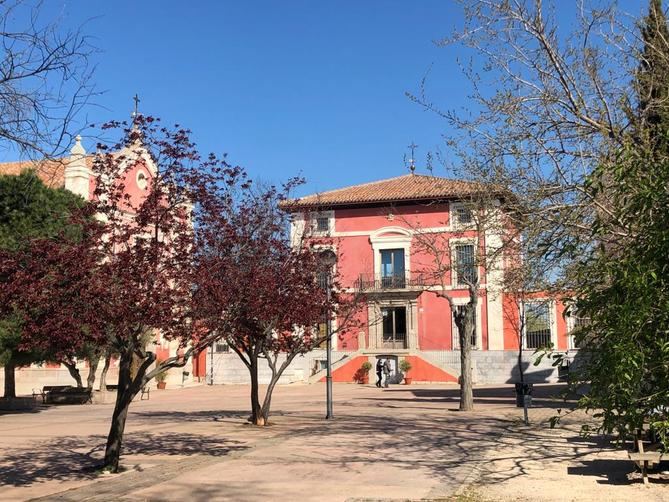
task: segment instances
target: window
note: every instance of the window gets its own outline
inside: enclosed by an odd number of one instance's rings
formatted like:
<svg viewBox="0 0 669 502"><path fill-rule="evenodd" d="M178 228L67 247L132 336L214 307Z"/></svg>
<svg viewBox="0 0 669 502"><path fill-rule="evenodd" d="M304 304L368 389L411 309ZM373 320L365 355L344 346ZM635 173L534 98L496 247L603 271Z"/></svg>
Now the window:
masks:
<svg viewBox="0 0 669 502"><path fill-rule="evenodd" d="M588 317L583 317L579 316L575 308L571 308L569 312L566 315L567 326L569 335L569 349L576 349L580 348L576 341L576 331L585 326L589 324L590 320Z"/></svg>
<svg viewBox="0 0 669 502"><path fill-rule="evenodd" d="M453 319L452 324L453 344L452 342L453 350L460 350L460 343L459 332L455 320L454 316L452 316ZM476 311L474 311L474 329L471 336L471 348L478 348L477 339L477 324ZM459 305L455 307L459 314L463 313L466 305Z"/></svg>
<svg viewBox="0 0 669 502"><path fill-rule="evenodd" d="M456 265L456 284L461 285L474 284L478 279L475 261L475 253L474 244L455 245Z"/></svg>
<svg viewBox="0 0 669 502"><path fill-rule="evenodd" d="M455 221L456 225L461 226L465 226L473 223L473 215L471 209L463 205L456 205L454 213Z"/></svg>
<svg viewBox="0 0 669 502"><path fill-rule="evenodd" d="M138 187L142 190L146 190L148 184L148 180L146 174L142 171L138 171L137 175L136 176L136 180Z"/></svg>
<svg viewBox="0 0 669 502"><path fill-rule="evenodd" d="M397 349L406 348L406 307L389 307L381 309L383 326L382 339L383 348L388 348Z"/></svg>
<svg viewBox="0 0 669 502"><path fill-rule="evenodd" d="M381 250L381 286L389 288L401 288L405 287L405 262L404 249L389 249L385 250Z"/></svg>
<svg viewBox="0 0 669 502"><path fill-rule="evenodd" d="M326 216L320 216L316 218L316 231L319 232L328 232L329 230L329 218Z"/></svg>
<svg viewBox="0 0 669 502"><path fill-rule="evenodd" d="M542 302L536 302L525 304L525 349L536 349L549 346L552 342L551 329L550 302L546 301Z"/></svg>
<svg viewBox="0 0 669 502"><path fill-rule="evenodd" d="M223 342L216 342L214 347L214 351L217 353L225 353L229 352L229 347L227 343Z"/></svg>

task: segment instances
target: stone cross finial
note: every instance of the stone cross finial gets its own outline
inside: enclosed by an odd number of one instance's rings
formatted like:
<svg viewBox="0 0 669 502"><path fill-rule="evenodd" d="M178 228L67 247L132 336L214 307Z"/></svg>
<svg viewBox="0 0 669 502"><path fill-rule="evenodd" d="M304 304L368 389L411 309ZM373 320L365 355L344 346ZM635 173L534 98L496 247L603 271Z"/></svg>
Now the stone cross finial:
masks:
<svg viewBox="0 0 669 502"><path fill-rule="evenodd" d="M74 155L84 155L87 153L86 152L81 143L82 139L80 135L77 135L75 139L75 143L71 150L71 154Z"/></svg>

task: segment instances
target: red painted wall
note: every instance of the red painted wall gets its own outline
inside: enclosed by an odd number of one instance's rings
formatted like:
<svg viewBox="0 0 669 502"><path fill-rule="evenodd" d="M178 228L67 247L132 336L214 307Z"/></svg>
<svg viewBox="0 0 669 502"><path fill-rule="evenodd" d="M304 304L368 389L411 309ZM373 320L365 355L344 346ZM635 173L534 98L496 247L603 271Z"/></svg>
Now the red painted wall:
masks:
<svg viewBox="0 0 669 502"><path fill-rule="evenodd" d="M341 284L346 287L352 287L358 279L361 274L374 274L374 261L373 250L368 236L348 236L338 239L336 243L338 257L337 270L339 274Z"/></svg>
<svg viewBox="0 0 669 502"><path fill-rule="evenodd" d="M206 375L206 349L201 351L197 355L193 356L192 362L193 370L193 378L204 378Z"/></svg>
<svg viewBox="0 0 669 502"><path fill-rule="evenodd" d="M439 382L453 382L457 383L458 378L429 363L423 359L417 356L406 356L405 359L410 363L412 367L408 374L412 379L414 381Z"/></svg>
<svg viewBox="0 0 669 502"><path fill-rule="evenodd" d="M364 362L370 359L366 356L357 356L352 359L332 372L332 376L333 382L354 382L354 376ZM324 383L325 377L323 377L319 380Z"/></svg>
<svg viewBox="0 0 669 502"><path fill-rule="evenodd" d="M427 292L419 296L418 309L418 341L420 349L429 350L450 350L452 347L452 322L450 308L446 299L437 297L435 293Z"/></svg>
<svg viewBox="0 0 669 502"><path fill-rule="evenodd" d="M374 231L386 226L396 226L407 228L419 226L426 227L447 226L449 220L448 207L447 203L438 205L386 207L369 208L339 209L335 211L335 232L364 231ZM388 214L393 213L393 218L389 221Z"/></svg>
<svg viewBox="0 0 669 502"><path fill-rule="evenodd" d="M519 327L519 311L516 303L512 295L503 294L503 312L504 350L517 350L519 345L518 331ZM554 303L552 304L554 309L552 313L555 319L555 326L554 326L557 344L556 349L562 351L568 350L568 336L566 320L564 316L565 306L561 300L557 299L553 299ZM545 293L538 292L528 295L528 299L549 299Z"/></svg>

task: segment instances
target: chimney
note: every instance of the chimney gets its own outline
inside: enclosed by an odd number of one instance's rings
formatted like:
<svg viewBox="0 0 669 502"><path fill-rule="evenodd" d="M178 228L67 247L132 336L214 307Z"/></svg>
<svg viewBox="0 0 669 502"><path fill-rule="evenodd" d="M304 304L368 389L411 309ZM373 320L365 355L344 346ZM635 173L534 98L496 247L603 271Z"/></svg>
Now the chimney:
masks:
<svg viewBox="0 0 669 502"><path fill-rule="evenodd" d="M86 164L86 152L81 143L81 136L77 135L75 143L71 150L71 156L66 166L64 175L65 179L65 188L87 200L89 199L90 191L89 186L91 173Z"/></svg>

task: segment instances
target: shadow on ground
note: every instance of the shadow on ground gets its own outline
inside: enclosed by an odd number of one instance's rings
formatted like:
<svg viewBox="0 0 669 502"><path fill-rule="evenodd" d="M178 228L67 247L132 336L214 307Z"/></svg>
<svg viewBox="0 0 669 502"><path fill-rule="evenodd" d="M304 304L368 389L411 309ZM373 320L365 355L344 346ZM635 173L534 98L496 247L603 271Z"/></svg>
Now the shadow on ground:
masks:
<svg viewBox="0 0 669 502"><path fill-rule="evenodd" d="M50 480L73 480L92 479L97 476L95 469L102 461L106 438L102 436L88 436L86 437L65 437L43 444L38 448L15 450L4 454L0 462L0 485L20 486ZM124 438L122 456L133 455L205 455L219 457L225 456L231 452L246 448L240 442L227 440L220 437L175 433L148 434L144 433L130 433Z"/></svg>
<svg viewBox="0 0 669 502"><path fill-rule="evenodd" d="M459 403L459 388L433 389L422 389L414 387L398 386L394 388L384 389L382 396L367 399L382 401L399 401L433 403ZM568 396L566 400L561 394L567 387L561 384L534 386L532 404L533 408L571 408L575 403L577 396ZM480 405L495 404L515 406L515 391L513 385L499 387L474 388L474 403Z"/></svg>
<svg viewBox="0 0 669 502"><path fill-rule="evenodd" d="M218 409L214 410L208 410L188 412L170 411L166 410L152 411L130 411L131 421L136 424L140 424L149 422L153 424L161 422L224 422L246 420L250 415L249 410L225 410Z"/></svg>

